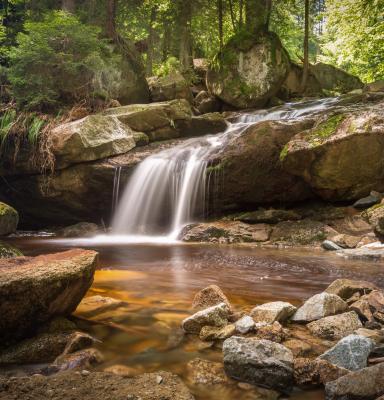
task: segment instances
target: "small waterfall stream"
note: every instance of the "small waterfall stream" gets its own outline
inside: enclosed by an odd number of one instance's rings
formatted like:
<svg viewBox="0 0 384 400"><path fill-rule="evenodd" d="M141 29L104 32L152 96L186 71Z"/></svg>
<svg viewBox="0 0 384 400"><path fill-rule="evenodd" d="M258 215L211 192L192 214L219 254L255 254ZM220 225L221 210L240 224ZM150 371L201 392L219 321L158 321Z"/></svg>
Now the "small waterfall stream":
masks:
<svg viewBox="0 0 384 400"><path fill-rule="evenodd" d="M139 164L128 182L123 194L114 213L112 224L112 234L119 237L124 236L135 241L155 241L160 238L171 241L176 239L185 225L198 219L203 218L206 204L207 185L211 184L207 171L209 158L230 140L245 131L250 125L269 120L283 120L296 119L324 110L334 104L338 100L333 98L289 104L269 110L256 111L240 115L235 122L229 125L224 133L190 139L181 144L148 157ZM115 173L114 195L114 207L119 196L119 186L121 170Z"/></svg>

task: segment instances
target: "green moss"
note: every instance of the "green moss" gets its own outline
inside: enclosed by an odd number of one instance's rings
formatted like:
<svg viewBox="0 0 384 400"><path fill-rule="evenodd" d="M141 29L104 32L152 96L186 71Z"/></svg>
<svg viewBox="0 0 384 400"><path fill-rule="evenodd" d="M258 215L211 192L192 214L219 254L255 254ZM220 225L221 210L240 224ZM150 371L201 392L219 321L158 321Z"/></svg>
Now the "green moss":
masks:
<svg viewBox="0 0 384 400"><path fill-rule="evenodd" d="M287 143L283 148L281 152L280 153L280 161L284 161L284 160L286 157L288 153L289 149L289 143Z"/></svg>
<svg viewBox="0 0 384 400"><path fill-rule="evenodd" d="M4 203L0 202L0 216L9 215L7 214L12 214L17 215L17 211L15 209L8 205Z"/></svg>
<svg viewBox="0 0 384 400"><path fill-rule="evenodd" d="M3 242L0 242L0 259L3 258L10 258L19 256L23 256L23 255L20 250L10 245Z"/></svg>
<svg viewBox="0 0 384 400"><path fill-rule="evenodd" d="M346 115L342 114L338 114L329 118L310 131L306 138L312 148L321 144L335 133L342 122L346 119Z"/></svg>

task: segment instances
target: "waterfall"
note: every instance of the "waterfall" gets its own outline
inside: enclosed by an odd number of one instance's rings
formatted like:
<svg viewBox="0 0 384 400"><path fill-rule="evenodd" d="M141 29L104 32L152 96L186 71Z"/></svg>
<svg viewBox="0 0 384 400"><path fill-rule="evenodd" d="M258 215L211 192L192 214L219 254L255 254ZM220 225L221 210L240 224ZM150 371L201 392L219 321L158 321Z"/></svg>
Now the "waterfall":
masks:
<svg viewBox="0 0 384 400"><path fill-rule="evenodd" d="M119 200L120 190L120 183L121 173L122 167L118 165L115 169L114 176L113 188L112 201L112 212L116 211Z"/></svg>
<svg viewBox="0 0 384 400"><path fill-rule="evenodd" d="M263 121L297 119L321 111L335 103L337 99L323 99L298 103L291 103L268 110L261 110L241 115L221 134L190 139L181 144L148 157L139 164L132 175L116 208L115 203L119 196L119 186L121 170L115 172L114 195L113 193L115 211L112 223L112 234L120 236L141 237L151 238L160 237L175 240L185 225L198 219L202 219L206 210L207 194L212 183L211 175L207 173L208 163L210 156L231 139L245 131L249 126Z"/></svg>

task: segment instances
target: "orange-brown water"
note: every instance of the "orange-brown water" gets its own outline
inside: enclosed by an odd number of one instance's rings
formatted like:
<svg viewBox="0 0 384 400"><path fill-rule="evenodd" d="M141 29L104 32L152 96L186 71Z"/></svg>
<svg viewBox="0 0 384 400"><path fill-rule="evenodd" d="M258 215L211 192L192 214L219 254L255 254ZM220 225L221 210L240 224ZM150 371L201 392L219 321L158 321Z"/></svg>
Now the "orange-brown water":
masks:
<svg viewBox="0 0 384 400"><path fill-rule="evenodd" d="M303 300L321 291L331 282L340 277L370 280L384 287L384 264L345 260L333 254L314 250L277 250L242 247L198 245L142 245L104 246L100 245L92 247L100 253L100 267L96 274L94 283L88 295L98 294L126 301L129 306L97 316L99 323L80 322L81 327L97 337L101 342L98 346L106 358L100 369L117 364L128 366L139 372L169 370L181 375L188 384L187 362L197 357L220 361L222 356L220 349L202 348L200 340L184 340L179 329L181 320L192 313L190 307L195 292L210 284L217 284L223 289L237 309L249 310L257 304L268 301L283 300L298 304ZM265 394L257 391L240 389L235 385L229 387L219 386L209 390L191 385L191 389L199 400L229 400L268 399ZM77 244L74 242L58 242L48 239L23 239L12 240L24 253L33 255L48 252L60 251ZM321 389L308 392L295 391L290 398L296 400L319 400L325 398Z"/></svg>

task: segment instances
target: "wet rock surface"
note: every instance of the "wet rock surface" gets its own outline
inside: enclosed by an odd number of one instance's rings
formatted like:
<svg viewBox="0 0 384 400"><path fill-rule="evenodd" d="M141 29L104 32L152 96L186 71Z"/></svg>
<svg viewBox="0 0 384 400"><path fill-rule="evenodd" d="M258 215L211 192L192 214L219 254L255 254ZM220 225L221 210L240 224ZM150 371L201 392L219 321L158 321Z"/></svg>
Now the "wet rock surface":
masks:
<svg viewBox="0 0 384 400"><path fill-rule="evenodd" d="M60 253L34 257L21 257L0 261L0 312L1 316L0 325L0 333L4 339L18 339L32 332L39 325L55 317L68 315L73 312L93 282L93 277L97 262L97 253L93 251L76 249Z"/></svg>
<svg viewBox="0 0 384 400"><path fill-rule="evenodd" d="M267 303L256 307L251 311L251 315L256 322L265 322L271 324L275 322L283 322L287 320L295 313L296 309L292 304L285 302L273 302Z"/></svg>
<svg viewBox="0 0 384 400"><path fill-rule="evenodd" d="M15 232L17 228L19 220L19 216L17 211L12 207L4 203L0 202L0 236L3 236L8 235Z"/></svg>
<svg viewBox="0 0 384 400"><path fill-rule="evenodd" d="M224 367L227 374L235 379L257 385L279 390L283 392L289 392L293 384L293 356L290 350L279 344L266 340L261 340L252 338L232 337L224 342L223 348L224 362Z"/></svg>

